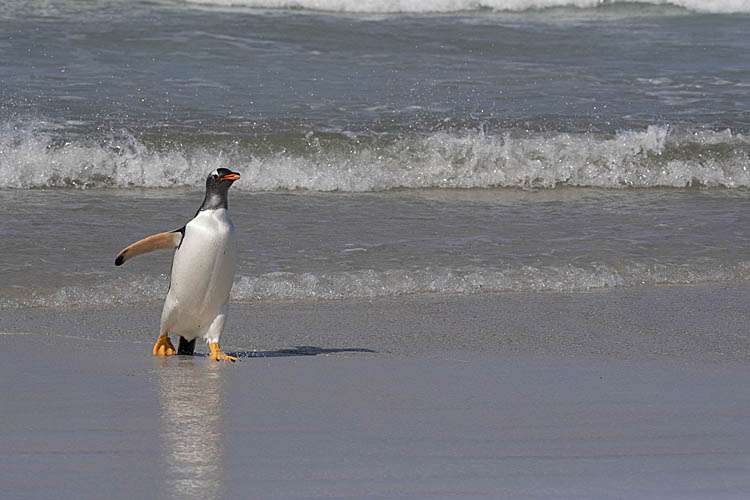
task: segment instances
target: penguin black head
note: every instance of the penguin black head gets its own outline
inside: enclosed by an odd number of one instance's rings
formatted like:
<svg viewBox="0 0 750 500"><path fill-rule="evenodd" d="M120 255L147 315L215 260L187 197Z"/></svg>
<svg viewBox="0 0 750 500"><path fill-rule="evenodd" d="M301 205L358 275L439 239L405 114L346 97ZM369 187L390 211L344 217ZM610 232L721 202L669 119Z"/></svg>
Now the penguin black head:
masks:
<svg viewBox="0 0 750 500"><path fill-rule="evenodd" d="M225 168L219 168L211 173L207 178L206 183L206 194L203 203L198 211L222 208L228 208L227 197L228 189L234 182L240 178L240 174Z"/></svg>

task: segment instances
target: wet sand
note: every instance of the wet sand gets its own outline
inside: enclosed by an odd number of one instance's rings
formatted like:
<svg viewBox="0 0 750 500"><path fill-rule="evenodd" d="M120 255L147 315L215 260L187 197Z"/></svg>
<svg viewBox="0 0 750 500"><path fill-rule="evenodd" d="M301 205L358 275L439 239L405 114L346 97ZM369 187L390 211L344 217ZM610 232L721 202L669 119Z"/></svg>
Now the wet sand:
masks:
<svg viewBox="0 0 750 500"><path fill-rule="evenodd" d="M523 498L741 499L750 496L750 336L747 331L747 287L719 285L610 290L593 293L506 294L468 297L423 297L362 301L274 304L234 304L222 344L241 358L236 364L217 364L203 356L156 359L149 354L158 324L159 307L61 310L34 309L3 311L0 317L0 386L5 399L1 407L0 484L4 498Z"/></svg>

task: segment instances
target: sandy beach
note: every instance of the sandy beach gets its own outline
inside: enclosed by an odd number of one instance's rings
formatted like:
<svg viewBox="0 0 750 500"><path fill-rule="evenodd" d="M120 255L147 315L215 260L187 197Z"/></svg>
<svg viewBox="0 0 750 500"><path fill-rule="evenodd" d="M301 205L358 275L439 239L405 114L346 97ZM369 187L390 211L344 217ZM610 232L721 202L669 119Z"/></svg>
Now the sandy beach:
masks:
<svg viewBox="0 0 750 500"><path fill-rule="evenodd" d="M226 349L241 356L236 364L217 364L202 355L156 359L150 353L159 307L62 310L32 309L4 311L0 323L3 438L0 442L0 478L5 498L515 498L740 499L750 495L750 339L746 327L747 288L739 284L608 290L592 293L506 294L478 296L440 296L358 301L234 304L223 342Z"/></svg>

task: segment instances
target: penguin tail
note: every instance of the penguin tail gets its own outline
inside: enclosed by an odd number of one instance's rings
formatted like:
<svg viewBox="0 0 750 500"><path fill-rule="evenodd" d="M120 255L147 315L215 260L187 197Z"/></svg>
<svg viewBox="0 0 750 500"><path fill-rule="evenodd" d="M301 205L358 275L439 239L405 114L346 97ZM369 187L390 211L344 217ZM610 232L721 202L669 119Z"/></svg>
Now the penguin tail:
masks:
<svg viewBox="0 0 750 500"><path fill-rule="evenodd" d="M177 353L179 355L193 355L195 347L196 341L195 337L192 341L187 341L184 337L180 336L180 338Z"/></svg>

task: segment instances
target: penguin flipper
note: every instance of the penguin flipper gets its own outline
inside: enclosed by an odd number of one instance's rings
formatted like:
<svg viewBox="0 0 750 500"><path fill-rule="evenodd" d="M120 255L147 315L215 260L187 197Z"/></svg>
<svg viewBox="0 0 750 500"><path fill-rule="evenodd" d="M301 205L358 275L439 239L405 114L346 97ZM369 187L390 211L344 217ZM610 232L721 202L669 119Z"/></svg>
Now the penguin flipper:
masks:
<svg viewBox="0 0 750 500"><path fill-rule="evenodd" d="M143 239L136 242L123 249L117 256L115 260L115 265L119 266L128 260L136 256L156 250L161 249L168 249L177 248L181 243L184 233L184 227L180 229L156 234Z"/></svg>

